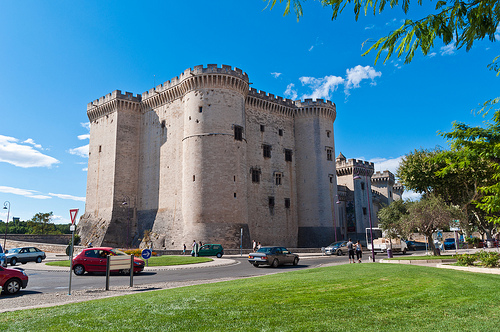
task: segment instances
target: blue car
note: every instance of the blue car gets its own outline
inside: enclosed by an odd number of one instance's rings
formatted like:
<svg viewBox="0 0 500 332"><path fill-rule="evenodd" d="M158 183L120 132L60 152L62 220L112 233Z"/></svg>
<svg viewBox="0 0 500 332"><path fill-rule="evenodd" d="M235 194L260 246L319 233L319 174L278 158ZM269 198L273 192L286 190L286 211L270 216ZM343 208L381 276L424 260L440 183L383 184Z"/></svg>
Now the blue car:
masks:
<svg viewBox="0 0 500 332"><path fill-rule="evenodd" d="M456 248L455 243L455 239L453 238L446 238L444 241L444 249L447 250L454 249Z"/></svg>
<svg viewBox="0 0 500 332"><path fill-rule="evenodd" d="M1 245L0 246L0 265L5 266L6 266L6 258L5 254Z"/></svg>

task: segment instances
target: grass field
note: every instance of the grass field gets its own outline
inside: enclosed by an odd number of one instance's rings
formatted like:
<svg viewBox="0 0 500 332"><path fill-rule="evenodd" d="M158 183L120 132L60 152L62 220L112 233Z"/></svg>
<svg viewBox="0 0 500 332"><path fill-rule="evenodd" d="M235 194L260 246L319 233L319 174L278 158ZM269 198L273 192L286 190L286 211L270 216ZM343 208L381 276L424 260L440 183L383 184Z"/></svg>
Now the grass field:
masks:
<svg viewBox="0 0 500 332"><path fill-rule="evenodd" d="M176 265L193 264L207 262L214 260L208 257L192 257L187 255L183 256L166 255L164 256L151 257L148 261L148 266L167 266ZM55 266L70 267L70 260L64 260L62 261L57 261L47 262L46 265Z"/></svg>
<svg viewBox="0 0 500 332"><path fill-rule="evenodd" d="M375 263L371 264L350 264L291 272L225 282L144 293L47 308L4 313L0 315L0 330L5 331L420 331L477 331L498 330L500 309L493 294L500 286L499 276L417 266Z"/></svg>

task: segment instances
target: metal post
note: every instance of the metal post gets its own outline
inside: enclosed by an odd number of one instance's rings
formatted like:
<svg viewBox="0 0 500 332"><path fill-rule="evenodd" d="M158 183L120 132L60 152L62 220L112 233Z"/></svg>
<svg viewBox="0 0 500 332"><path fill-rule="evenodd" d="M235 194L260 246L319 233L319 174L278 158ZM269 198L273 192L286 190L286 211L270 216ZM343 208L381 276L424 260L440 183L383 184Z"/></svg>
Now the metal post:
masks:
<svg viewBox="0 0 500 332"><path fill-rule="evenodd" d="M133 274L134 260L134 256L132 253L131 257L130 272L130 287L133 287Z"/></svg>
<svg viewBox="0 0 500 332"><path fill-rule="evenodd" d="M243 232L243 228L240 228L240 256L242 256L242 242Z"/></svg>
<svg viewBox="0 0 500 332"><path fill-rule="evenodd" d="M105 288L107 292L109 289L109 284L110 268L110 258L108 255L106 258L106 288Z"/></svg>
<svg viewBox="0 0 500 332"><path fill-rule="evenodd" d="M74 228L72 232L72 237L70 251L70 267L69 272L70 276L69 281L69 290L68 295L71 295L72 276L73 265L72 258L73 260L74 244ZM74 225L71 226L74 227Z"/></svg>
<svg viewBox="0 0 500 332"><path fill-rule="evenodd" d="M371 212L369 196L369 192L371 189L371 183L369 187L367 182L367 199L369 218L370 232L372 247L372 262L375 262L375 257L373 239L373 234Z"/></svg>
<svg viewBox="0 0 500 332"><path fill-rule="evenodd" d="M7 209L7 203L8 205L8 210L7 219L5 225L5 231L4 244L3 249L5 253L6 247L6 241L8 225L10 214L10 207L11 205L9 201L6 201L5 200L3 209Z"/></svg>

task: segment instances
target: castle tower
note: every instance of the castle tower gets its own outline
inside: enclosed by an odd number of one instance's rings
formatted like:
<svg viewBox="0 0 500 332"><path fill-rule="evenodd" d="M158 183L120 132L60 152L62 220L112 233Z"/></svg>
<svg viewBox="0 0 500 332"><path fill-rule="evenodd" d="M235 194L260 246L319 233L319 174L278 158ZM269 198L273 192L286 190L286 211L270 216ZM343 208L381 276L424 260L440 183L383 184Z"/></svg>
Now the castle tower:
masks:
<svg viewBox="0 0 500 332"><path fill-rule="evenodd" d="M81 218L79 225L80 233L84 244L91 242L96 245L130 246L135 232L135 201L137 186L138 149L141 96L134 96L130 93L122 94L120 90L117 90L87 105L87 112L91 125L90 134L92 138L89 147L89 154L86 202L85 214Z"/></svg>
<svg viewBox="0 0 500 332"><path fill-rule="evenodd" d="M336 105L329 101L307 99L303 102L297 101L295 105L299 108L295 111L295 136L296 160L298 213L298 247L316 247L330 243L335 238L334 229L336 222L335 203L337 199L336 173L333 126L336 116Z"/></svg>
<svg viewBox="0 0 500 332"><path fill-rule="evenodd" d="M347 237L361 240L365 238L365 231L370 225L370 217L371 215L372 226L376 227L376 215L373 209L373 199L371 189L371 177L374 171L374 164L369 162L353 159L346 160L345 156L340 153L336 160L337 181L339 186L345 186L351 195L347 195L345 203L345 211L347 233Z"/></svg>

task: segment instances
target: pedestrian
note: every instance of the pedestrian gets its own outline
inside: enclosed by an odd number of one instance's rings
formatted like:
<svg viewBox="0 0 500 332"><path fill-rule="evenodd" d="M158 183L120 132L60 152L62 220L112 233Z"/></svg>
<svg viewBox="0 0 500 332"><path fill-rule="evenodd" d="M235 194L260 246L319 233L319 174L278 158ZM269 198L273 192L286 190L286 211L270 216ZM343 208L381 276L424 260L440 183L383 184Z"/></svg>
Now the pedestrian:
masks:
<svg viewBox="0 0 500 332"><path fill-rule="evenodd" d="M257 244L255 240L253 240L252 246L253 252L256 252L257 248Z"/></svg>
<svg viewBox="0 0 500 332"><path fill-rule="evenodd" d="M259 250L261 247L261 242L258 242L257 246L257 250Z"/></svg>
<svg viewBox="0 0 500 332"><path fill-rule="evenodd" d="M356 256L359 264L360 263L362 262L362 246L359 240L358 240L356 244Z"/></svg>
<svg viewBox="0 0 500 332"><path fill-rule="evenodd" d="M195 239L194 241L193 239L192 248L191 255L194 256L196 255L198 247L197 249L197 245L198 246Z"/></svg>
<svg viewBox="0 0 500 332"><path fill-rule="evenodd" d="M186 244L183 244L183 249L182 254L185 255L186 249Z"/></svg>
<svg viewBox="0 0 500 332"><path fill-rule="evenodd" d="M354 245L351 239L349 237L349 240L347 244L348 253L349 257L349 263L355 263L354 252Z"/></svg>

